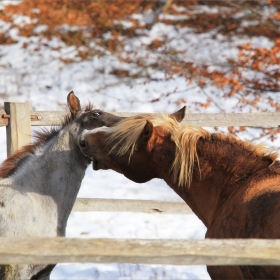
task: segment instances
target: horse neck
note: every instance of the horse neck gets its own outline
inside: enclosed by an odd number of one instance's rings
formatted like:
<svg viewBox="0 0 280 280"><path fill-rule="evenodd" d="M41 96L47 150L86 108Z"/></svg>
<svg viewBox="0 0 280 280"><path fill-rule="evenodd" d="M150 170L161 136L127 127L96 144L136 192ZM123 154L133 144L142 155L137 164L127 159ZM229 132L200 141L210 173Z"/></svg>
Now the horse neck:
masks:
<svg viewBox="0 0 280 280"><path fill-rule="evenodd" d="M197 148L198 162L196 161L194 167L192 181L190 186L179 186L173 182L171 176L166 176L165 180L186 203L191 207L193 211L203 222L207 227L211 224L219 208L227 201L231 194L241 188L243 192L255 179L259 180L271 172L268 167L272 160L267 157L258 155L251 149L246 148L240 141L225 137L221 138L216 135L212 135L207 139L199 139L197 143Z"/></svg>
<svg viewBox="0 0 280 280"><path fill-rule="evenodd" d="M28 195L33 197L38 202L42 201L42 205L46 205L46 212L51 211L57 211L58 223L59 227L61 227L63 231L79 190L87 165L84 158L81 154L79 150L75 150L72 135L67 131L62 131L40 147L37 148L34 155L30 156L22 167L13 175L9 179L11 188L17 188L22 192L28 193Z"/></svg>

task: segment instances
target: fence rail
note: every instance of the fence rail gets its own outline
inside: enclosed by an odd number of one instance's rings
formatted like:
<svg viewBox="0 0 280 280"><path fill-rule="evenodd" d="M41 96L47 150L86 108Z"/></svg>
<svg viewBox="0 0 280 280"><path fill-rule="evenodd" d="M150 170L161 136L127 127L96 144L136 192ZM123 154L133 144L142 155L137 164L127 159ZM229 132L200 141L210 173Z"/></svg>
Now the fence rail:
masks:
<svg viewBox="0 0 280 280"><path fill-rule="evenodd" d="M72 211L77 212L85 212L96 211L103 212L101 211L112 212L140 212L145 213L168 214L193 214L192 210L189 208L185 202L158 201L152 200L140 200L118 199L114 199L92 198L77 198L74 206Z"/></svg>
<svg viewBox="0 0 280 280"><path fill-rule="evenodd" d="M217 239L193 240L172 240L168 239L164 240L154 239L104 239L59 238L50 238L24 237L10 238L0 238L0 254L1 264L31 264L54 263L72 263L76 262L83 263L87 262L102 263L160 264L183 265L199 265L203 264L210 265L280 265L280 240L248 239L227 239L223 240Z"/></svg>
<svg viewBox="0 0 280 280"><path fill-rule="evenodd" d="M264 126L280 126L280 112L275 112L271 113L267 112L263 112L261 113L226 113L204 114L199 113L190 114L186 114L183 123L188 123L194 125L206 127L219 126L251 126L255 127ZM41 126L60 125L67 111L30 111L30 118L32 126ZM10 115L4 110L0 110L1 119L0 120L0 126L7 126ZM134 116L140 113L116 112L110 112L119 116ZM21 104L20 102L15 104Z"/></svg>

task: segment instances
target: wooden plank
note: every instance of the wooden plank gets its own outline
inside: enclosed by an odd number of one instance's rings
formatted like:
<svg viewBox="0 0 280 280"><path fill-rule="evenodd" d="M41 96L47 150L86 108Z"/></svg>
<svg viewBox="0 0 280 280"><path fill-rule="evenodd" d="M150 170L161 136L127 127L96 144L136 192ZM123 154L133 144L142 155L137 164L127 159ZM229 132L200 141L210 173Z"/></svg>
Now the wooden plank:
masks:
<svg viewBox="0 0 280 280"><path fill-rule="evenodd" d="M30 113L32 117L32 126L60 126L63 121L65 117L69 112L70 111L31 111ZM135 113L130 113L114 112L110 112L118 116L131 116L138 115Z"/></svg>
<svg viewBox="0 0 280 280"><path fill-rule="evenodd" d="M208 127L217 126L270 126L276 126L280 125L280 112L267 113L266 111L261 113L242 113L220 114L187 114L184 119L182 123L189 123L198 126L204 126Z"/></svg>
<svg viewBox="0 0 280 280"><path fill-rule="evenodd" d="M145 213L168 214L193 214L192 210L189 208L185 202L156 201L154 200L140 200L118 199L112 199L90 198L77 198L72 211L75 212L88 212L92 211L107 212L140 212Z"/></svg>
<svg viewBox="0 0 280 280"><path fill-rule="evenodd" d="M13 236L12 237L0 238L0 259L2 264L29 264L52 263L72 263L77 262L81 263L85 262L104 263L162 264L181 265L199 265L203 264L210 265L280 265L280 240L250 239L232 239L178 240L140 239L101 239L53 238L17 237L16 240Z"/></svg>
<svg viewBox="0 0 280 280"><path fill-rule="evenodd" d="M7 154L8 156L12 154L18 150L23 146L29 144L31 141L31 130L30 109L29 102L23 103L5 102L4 105L6 113L10 115L9 122L6 128L7 142Z"/></svg>
<svg viewBox="0 0 280 280"><path fill-rule="evenodd" d="M261 113L250 113L212 114L187 114L184 119L182 123L186 123L203 127L222 126L276 126L280 125L280 112L267 113L266 111ZM53 125L60 125L67 111L31 111L31 113L34 117L32 120L32 125L36 126ZM134 116L140 113L116 112L110 112L119 116Z"/></svg>
<svg viewBox="0 0 280 280"><path fill-rule="evenodd" d="M69 113L69 111L31 111L30 113L32 117L32 126L60 126L63 121L65 117L65 115Z"/></svg>

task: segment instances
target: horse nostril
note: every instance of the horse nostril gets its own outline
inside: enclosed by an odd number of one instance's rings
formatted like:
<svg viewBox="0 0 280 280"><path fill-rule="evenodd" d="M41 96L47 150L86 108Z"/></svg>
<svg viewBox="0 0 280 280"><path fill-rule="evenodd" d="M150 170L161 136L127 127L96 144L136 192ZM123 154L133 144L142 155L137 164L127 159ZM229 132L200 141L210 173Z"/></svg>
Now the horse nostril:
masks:
<svg viewBox="0 0 280 280"><path fill-rule="evenodd" d="M86 141L82 139L80 139L79 144L81 148L85 148L86 146Z"/></svg>

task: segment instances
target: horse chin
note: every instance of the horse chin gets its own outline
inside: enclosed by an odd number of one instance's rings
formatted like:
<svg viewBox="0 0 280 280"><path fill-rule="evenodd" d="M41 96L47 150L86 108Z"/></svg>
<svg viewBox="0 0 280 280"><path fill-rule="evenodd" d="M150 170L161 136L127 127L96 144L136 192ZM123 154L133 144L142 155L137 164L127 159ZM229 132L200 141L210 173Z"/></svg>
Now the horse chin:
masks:
<svg viewBox="0 0 280 280"><path fill-rule="evenodd" d="M98 170L99 170L98 164L98 160L95 158L93 158L92 161L92 166L93 170L97 171Z"/></svg>
<svg viewBox="0 0 280 280"><path fill-rule="evenodd" d="M93 158L92 161L92 166L93 170L97 171L101 169L106 170L108 169L103 163L95 158Z"/></svg>
<svg viewBox="0 0 280 280"><path fill-rule="evenodd" d="M134 174L130 173L132 172L127 173L123 173L119 172L122 174L127 178L132 181L136 183L141 183L139 184L145 183L156 177L152 176L145 177Z"/></svg>

